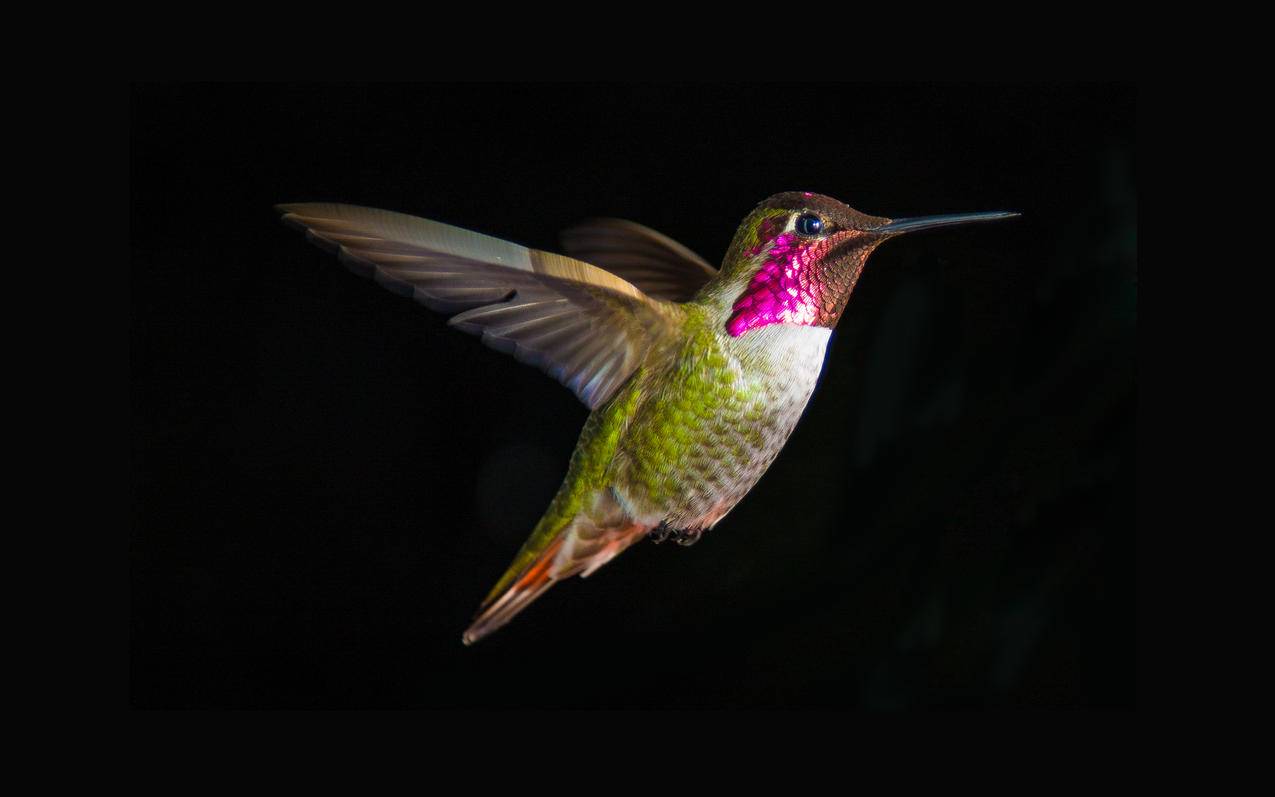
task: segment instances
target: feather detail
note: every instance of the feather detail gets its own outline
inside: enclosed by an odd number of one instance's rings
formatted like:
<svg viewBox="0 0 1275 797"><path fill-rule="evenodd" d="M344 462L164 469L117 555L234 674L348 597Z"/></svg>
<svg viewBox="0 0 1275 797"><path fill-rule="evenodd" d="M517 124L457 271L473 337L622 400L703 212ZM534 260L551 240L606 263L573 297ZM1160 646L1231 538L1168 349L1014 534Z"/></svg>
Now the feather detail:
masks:
<svg viewBox="0 0 1275 797"><path fill-rule="evenodd" d="M565 250L573 257L601 267L623 278L649 296L674 302L686 302L718 273L703 258L667 236L636 223L619 219L602 218L589 220L563 231L561 236Z"/></svg>
<svg viewBox="0 0 1275 797"><path fill-rule="evenodd" d="M342 204L304 203L277 206L286 223L305 230L309 240L334 253L352 270L440 312L457 313L449 323L464 331L481 336L486 344L542 369L572 389L591 410L603 404L630 375L651 348L672 337L682 319L681 307L646 294L624 278L580 260L532 249L478 233L405 214Z"/></svg>
<svg viewBox="0 0 1275 797"><path fill-rule="evenodd" d="M552 541L516 578L511 585L502 590L501 584L487 600L462 638L465 645L471 645L505 625L557 582L577 574L587 577L631 545L645 536L650 527L632 523L615 527L600 527L583 518L577 518Z"/></svg>

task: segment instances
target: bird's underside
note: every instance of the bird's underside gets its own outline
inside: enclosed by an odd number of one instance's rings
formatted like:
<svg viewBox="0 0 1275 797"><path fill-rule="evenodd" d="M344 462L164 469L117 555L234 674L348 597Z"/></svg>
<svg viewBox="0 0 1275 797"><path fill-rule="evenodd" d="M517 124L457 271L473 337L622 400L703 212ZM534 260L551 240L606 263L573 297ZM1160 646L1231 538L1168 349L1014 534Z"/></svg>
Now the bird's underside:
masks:
<svg viewBox="0 0 1275 797"><path fill-rule="evenodd" d="M646 535L690 545L730 511L764 473L790 434L813 389L827 339L826 329L776 327L757 336L778 339L779 356L752 363L748 375L737 365L713 361L727 356L720 347L703 346L695 333L683 335L677 346L655 351L609 401L590 414L573 455L569 471L555 499L504 578L492 590L486 606L464 638L471 643L499 627L556 581L577 574L587 576ZM689 307L685 326L706 326L700 310Z"/></svg>
<svg viewBox="0 0 1275 797"><path fill-rule="evenodd" d="M556 582L573 575L587 576L646 535L690 544L735 506L768 467L806 404L820 368L828 329L779 325L751 333L746 347L725 335L718 312L688 300L717 273L699 257L660 234L630 222L597 219L564 233L566 251L582 259L542 252L447 225L397 213L339 204L279 205L285 222L305 229L310 240L334 252L352 269L452 317L449 324L482 337L483 342L542 369L571 389L591 410L560 491L506 572L487 597L463 640L469 645L502 626ZM794 361L809 374L792 378Z"/></svg>

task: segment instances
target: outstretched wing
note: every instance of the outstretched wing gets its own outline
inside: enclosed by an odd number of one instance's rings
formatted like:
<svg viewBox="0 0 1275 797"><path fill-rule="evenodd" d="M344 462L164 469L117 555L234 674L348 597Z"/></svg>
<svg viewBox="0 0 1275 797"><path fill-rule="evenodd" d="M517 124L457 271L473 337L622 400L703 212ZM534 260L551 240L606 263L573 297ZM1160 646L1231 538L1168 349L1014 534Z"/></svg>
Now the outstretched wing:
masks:
<svg viewBox="0 0 1275 797"><path fill-rule="evenodd" d="M678 328L682 310L669 302L653 299L620 277L579 260L535 250L444 224L400 213L341 204L303 203L277 206L285 222L306 230L309 239L335 253L353 270L441 312L456 313L449 323L467 332L481 335L484 343L543 369L575 392L591 410L603 404L630 375L648 351Z"/></svg>
<svg viewBox="0 0 1275 797"><path fill-rule="evenodd" d="M686 302L717 273L705 260L684 246L662 234L636 223L619 219L591 219L564 231L561 236L565 250L572 256L601 267L625 279L650 296L674 302Z"/></svg>

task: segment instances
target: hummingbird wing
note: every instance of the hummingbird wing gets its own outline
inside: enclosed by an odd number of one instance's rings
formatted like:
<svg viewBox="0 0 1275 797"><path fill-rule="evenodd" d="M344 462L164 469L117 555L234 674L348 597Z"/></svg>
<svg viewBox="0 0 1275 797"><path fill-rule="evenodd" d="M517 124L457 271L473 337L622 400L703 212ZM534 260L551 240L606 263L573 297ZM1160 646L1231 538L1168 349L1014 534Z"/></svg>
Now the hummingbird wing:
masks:
<svg viewBox="0 0 1275 797"><path fill-rule="evenodd" d="M619 276L579 260L536 250L434 221L395 212L341 204L303 203L277 205L286 223L306 230L307 238L334 253L351 269L440 312L457 313L449 323L464 331L481 335L484 343L537 366L571 389L592 410L603 404L630 375L649 349L678 328L682 310L675 305L649 296Z"/></svg>
<svg viewBox="0 0 1275 797"><path fill-rule="evenodd" d="M600 218L587 220L564 231L561 236L565 251L574 257L601 267L623 278L650 296L674 302L686 302L718 272L698 255L665 235L639 224L621 219Z"/></svg>

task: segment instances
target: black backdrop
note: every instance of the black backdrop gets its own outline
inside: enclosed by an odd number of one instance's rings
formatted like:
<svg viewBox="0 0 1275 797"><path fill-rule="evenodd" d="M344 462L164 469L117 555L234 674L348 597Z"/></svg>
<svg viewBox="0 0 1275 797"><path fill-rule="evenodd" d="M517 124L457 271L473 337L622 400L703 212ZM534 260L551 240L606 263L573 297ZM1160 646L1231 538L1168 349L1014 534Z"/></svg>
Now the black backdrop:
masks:
<svg viewBox="0 0 1275 797"><path fill-rule="evenodd" d="M1115 86L142 86L131 94L131 702L140 707L836 706L880 709L982 706L1131 706L1134 701L1134 594L1137 245L1133 88ZM587 215L621 216L655 227L717 262L741 218L762 198L785 189L825 192L869 213L890 216L1001 209L1022 211L1022 220L902 238L875 254L835 334L820 386L788 446L754 491L694 548L640 544L589 579L563 583L497 635L464 649L460 633L555 491L587 411L560 385L444 325L445 319L353 275L275 219L274 202L332 200L405 211L552 250L558 230Z"/></svg>

